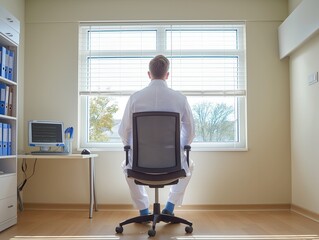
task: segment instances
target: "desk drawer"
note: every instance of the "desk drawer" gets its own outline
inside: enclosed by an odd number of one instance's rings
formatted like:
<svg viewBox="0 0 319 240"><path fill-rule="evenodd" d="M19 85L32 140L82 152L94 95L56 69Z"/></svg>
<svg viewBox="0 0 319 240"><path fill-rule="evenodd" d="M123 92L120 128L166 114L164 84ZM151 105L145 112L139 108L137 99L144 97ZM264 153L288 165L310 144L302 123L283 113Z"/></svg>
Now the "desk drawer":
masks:
<svg viewBox="0 0 319 240"><path fill-rule="evenodd" d="M14 218L17 214L17 197L15 196L13 196L8 198L2 199L0 201L0 223L11 218Z"/></svg>
<svg viewBox="0 0 319 240"><path fill-rule="evenodd" d="M0 200L14 195L15 196L16 196L17 190L17 179L16 174L10 174L8 175L0 175Z"/></svg>

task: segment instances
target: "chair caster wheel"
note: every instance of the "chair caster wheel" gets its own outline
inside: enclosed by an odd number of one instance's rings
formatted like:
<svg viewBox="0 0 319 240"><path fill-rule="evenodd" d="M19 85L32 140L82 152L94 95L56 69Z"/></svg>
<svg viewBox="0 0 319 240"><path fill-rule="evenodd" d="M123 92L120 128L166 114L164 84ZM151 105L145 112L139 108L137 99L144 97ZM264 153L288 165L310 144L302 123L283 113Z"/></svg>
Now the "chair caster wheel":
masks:
<svg viewBox="0 0 319 240"><path fill-rule="evenodd" d="M116 233L122 233L123 231L123 227L122 226L118 226L117 228L116 226L116 230L115 228Z"/></svg>
<svg viewBox="0 0 319 240"><path fill-rule="evenodd" d="M190 234L191 233L193 232L193 227L191 226L186 226L185 228L185 232Z"/></svg>
<svg viewBox="0 0 319 240"><path fill-rule="evenodd" d="M156 231L152 229L151 228L148 232L149 237L154 237L156 235Z"/></svg>

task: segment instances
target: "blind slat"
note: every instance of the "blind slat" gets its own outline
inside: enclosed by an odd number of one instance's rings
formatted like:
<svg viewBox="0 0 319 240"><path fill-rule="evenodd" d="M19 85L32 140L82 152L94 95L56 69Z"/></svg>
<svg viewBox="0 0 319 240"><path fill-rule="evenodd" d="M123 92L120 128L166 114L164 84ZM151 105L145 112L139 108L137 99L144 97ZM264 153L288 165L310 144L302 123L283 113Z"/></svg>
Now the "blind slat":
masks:
<svg viewBox="0 0 319 240"><path fill-rule="evenodd" d="M231 96L244 96L246 95L246 91L244 90L239 90L237 91L180 91L184 94L188 96L226 96L224 95ZM97 96L101 95L112 96L128 96L134 93L134 91L80 91L79 94L85 96Z"/></svg>

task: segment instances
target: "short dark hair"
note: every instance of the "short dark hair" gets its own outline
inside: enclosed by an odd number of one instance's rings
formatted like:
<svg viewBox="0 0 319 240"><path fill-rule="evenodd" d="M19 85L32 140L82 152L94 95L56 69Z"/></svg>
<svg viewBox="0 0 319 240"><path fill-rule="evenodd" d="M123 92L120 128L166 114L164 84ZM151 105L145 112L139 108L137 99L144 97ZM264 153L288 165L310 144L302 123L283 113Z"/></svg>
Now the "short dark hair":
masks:
<svg viewBox="0 0 319 240"><path fill-rule="evenodd" d="M161 55L157 55L150 61L149 66L149 70L153 78L159 79L163 79L168 71L169 69L170 62L169 61L165 56Z"/></svg>

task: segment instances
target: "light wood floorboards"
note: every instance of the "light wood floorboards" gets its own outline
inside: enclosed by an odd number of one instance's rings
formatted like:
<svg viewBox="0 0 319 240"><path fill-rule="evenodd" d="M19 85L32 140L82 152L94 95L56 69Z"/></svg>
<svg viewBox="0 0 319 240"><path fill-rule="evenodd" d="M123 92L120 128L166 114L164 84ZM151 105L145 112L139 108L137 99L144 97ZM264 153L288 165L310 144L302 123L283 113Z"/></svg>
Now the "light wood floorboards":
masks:
<svg viewBox="0 0 319 240"><path fill-rule="evenodd" d="M194 230L191 235L185 234L185 226L182 224L168 224L162 223L158 224L156 229L157 233L152 239L175 239L179 240L186 239L319 239L319 223L287 210L280 211L206 211L178 210L175 215L185 218L193 223ZM105 237L105 239L148 239L148 230L151 224L132 224L125 226L123 234L115 234L115 228L119 222L136 215L136 211L129 210L119 211L110 210L94 212L93 219L89 219L87 211L64 211L42 210L26 210L18 214L18 224L0 233L0 240L6 240L16 236L94 236Z"/></svg>

